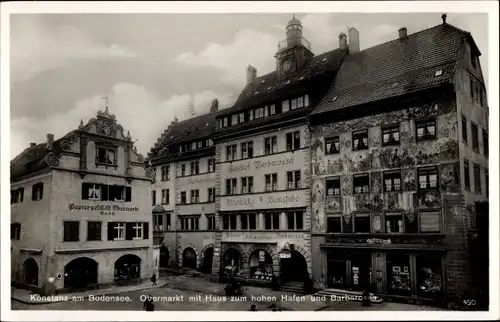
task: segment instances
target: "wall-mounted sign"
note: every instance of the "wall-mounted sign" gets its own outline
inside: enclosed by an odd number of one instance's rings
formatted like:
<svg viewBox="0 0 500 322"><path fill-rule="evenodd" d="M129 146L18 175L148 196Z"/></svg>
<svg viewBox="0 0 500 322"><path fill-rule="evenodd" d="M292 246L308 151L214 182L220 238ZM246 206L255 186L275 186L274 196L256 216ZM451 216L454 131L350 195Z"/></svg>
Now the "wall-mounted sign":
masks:
<svg viewBox="0 0 500 322"><path fill-rule="evenodd" d="M261 250L260 252L259 250L259 262L265 262L265 253L266 255L265 251Z"/></svg>
<svg viewBox="0 0 500 322"><path fill-rule="evenodd" d="M205 178L189 178L185 181L187 181L187 184L192 185L211 184L215 184L215 178L213 177L209 177Z"/></svg>
<svg viewBox="0 0 500 322"><path fill-rule="evenodd" d="M263 243L271 243L273 244L278 243L280 247L284 241L296 244L303 244L307 236L305 233L283 232L284 233L268 232L226 232L228 231L222 233L222 242Z"/></svg>
<svg viewBox="0 0 500 322"><path fill-rule="evenodd" d="M289 252L281 252L280 254L280 258L283 259L287 259L291 258L291 253Z"/></svg>
<svg viewBox="0 0 500 322"><path fill-rule="evenodd" d="M369 244L391 244L391 240L389 239L370 238L365 241Z"/></svg>
<svg viewBox="0 0 500 322"><path fill-rule="evenodd" d="M107 216L114 216L116 211L117 212L137 212L139 211L139 207L127 207L116 205L79 205L75 204L71 203L73 204L69 204L69 207L70 211L99 211L100 215Z"/></svg>
<svg viewBox="0 0 500 322"><path fill-rule="evenodd" d="M269 193L248 195L236 196L225 196L221 197L221 211L225 211L249 209L279 209L286 208L305 207L307 206L306 197L307 190L305 188L304 190L288 191Z"/></svg>
<svg viewBox="0 0 500 322"><path fill-rule="evenodd" d="M250 173L254 176L261 173L269 173L269 171L290 171L299 169L303 169L306 165L305 161L305 157L308 151L304 149L305 150L297 150L293 152L283 153L274 155L262 156L249 160L240 160L228 162L223 162L220 164L221 182L227 177L232 177L235 175L243 175L246 173Z"/></svg>

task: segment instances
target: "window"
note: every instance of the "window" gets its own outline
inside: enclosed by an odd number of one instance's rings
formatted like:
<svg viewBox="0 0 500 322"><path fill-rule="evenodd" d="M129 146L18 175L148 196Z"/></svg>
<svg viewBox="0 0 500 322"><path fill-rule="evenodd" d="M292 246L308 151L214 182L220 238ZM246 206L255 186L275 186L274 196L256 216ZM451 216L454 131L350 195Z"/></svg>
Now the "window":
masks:
<svg viewBox="0 0 500 322"><path fill-rule="evenodd" d="M208 158L208 172L214 172L215 170L215 160L214 158L210 158L209 160Z"/></svg>
<svg viewBox="0 0 500 322"><path fill-rule="evenodd" d="M208 202L214 202L215 200L215 188L208 188Z"/></svg>
<svg viewBox="0 0 500 322"><path fill-rule="evenodd" d="M231 161L236 159L237 147L237 146L235 143L234 145L230 145L226 146L226 159L227 161Z"/></svg>
<svg viewBox="0 0 500 322"><path fill-rule="evenodd" d="M144 237L144 223L133 223L133 232L132 239L143 239Z"/></svg>
<svg viewBox="0 0 500 322"><path fill-rule="evenodd" d="M418 141L426 140L431 139L435 139L436 137L436 121L433 119L429 120L421 121L416 122L417 140Z"/></svg>
<svg viewBox="0 0 500 322"><path fill-rule="evenodd" d="M336 154L340 153L340 143L339 136L334 136L336 137L327 138L325 139L325 143L326 147L325 148L325 152L327 155L332 154Z"/></svg>
<svg viewBox="0 0 500 322"><path fill-rule="evenodd" d="M20 240L21 232L21 224L19 223L12 223L11 226L11 240Z"/></svg>
<svg viewBox="0 0 500 322"><path fill-rule="evenodd" d="M472 78L470 80L470 89L471 97L473 100L475 95L474 91L475 87L474 86L474 82Z"/></svg>
<svg viewBox="0 0 500 322"><path fill-rule="evenodd" d="M163 232L165 227L164 226L164 218L163 214L153 214L153 231L158 232Z"/></svg>
<svg viewBox="0 0 500 322"><path fill-rule="evenodd" d="M486 196L489 196L489 173L487 169L485 169L485 184L486 192Z"/></svg>
<svg viewBox="0 0 500 322"><path fill-rule="evenodd" d="M357 233L370 233L370 215L368 214L355 214L354 217L354 232Z"/></svg>
<svg viewBox="0 0 500 322"><path fill-rule="evenodd" d="M241 143L241 157L242 159L251 158L253 157L253 142L251 141L249 142L247 142Z"/></svg>
<svg viewBox="0 0 500 322"><path fill-rule="evenodd" d="M244 230L256 230L257 226L256 222L256 214L252 213L250 214L240 214L241 224L241 229Z"/></svg>
<svg viewBox="0 0 500 322"><path fill-rule="evenodd" d="M309 95L306 94L304 97L304 104L307 108L309 105Z"/></svg>
<svg viewBox="0 0 500 322"><path fill-rule="evenodd" d="M353 132L353 150L363 150L368 149L368 130L360 130L362 131L357 131Z"/></svg>
<svg viewBox="0 0 500 322"><path fill-rule="evenodd" d="M287 228L290 230L299 230L303 229L303 212L297 211L299 212L287 212L287 224L288 224Z"/></svg>
<svg viewBox="0 0 500 322"><path fill-rule="evenodd" d="M203 147L203 142L201 141L197 141L196 144L196 148L199 149Z"/></svg>
<svg viewBox="0 0 500 322"><path fill-rule="evenodd" d="M38 201L42 199L43 197L43 183L37 183L32 186L32 200L34 201Z"/></svg>
<svg viewBox="0 0 500 322"><path fill-rule="evenodd" d="M125 223L117 222L108 222L108 240L124 240L125 238Z"/></svg>
<svg viewBox="0 0 500 322"><path fill-rule="evenodd" d="M342 231L342 217L340 216L336 217L327 217L327 233L341 233Z"/></svg>
<svg viewBox="0 0 500 322"><path fill-rule="evenodd" d="M288 189L299 189L301 186L301 171L299 170L295 170L297 171L293 171L287 172L287 177Z"/></svg>
<svg viewBox="0 0 500 322"><path fill-rule="evenodd" d="M231 117L231 124L238 124L238 114L233 114Z"/></svg>
<svg viewBox="0 0 500 322"><path fill-rule="evenodd" d="M64 241L66 242L70 242L79 241L79 222L77 221L65 221L64 224Z"/></svg>
<svg viewBox="0 0 500 322"><path fill-rule="evenodd" d="M191 190L190 195L190 203L199 203L199 190Z"/></svg>
<svg viewBox="0 0 500 322"><path fill-rule="evenodd" d="M183 164L181 166L181 175L182 177L186 175L186 166L187 165Z"/></svg>
<svg viewBox="0 0 500 322"><path fill-rule="evenodd" d="M237 179L235 178L231 179L226 179L226 195L233 195L237 193Z"/></svg>
<svg viewBox="0 0 500 322"><path fill-rule="evenodd" d="M190 216L188 217L183 217L180 219L181 223L181 230L188 231L195 231L199 230L199 216Z"/></svg>
<svg viewBox="0 0 500 322"><path fill-rule="evenodd" d="M393 125L395 126L386 127L382 128L382 145L385 146L393 145L397 145L400 143L399 126L400 125Z"/></svg>
<svg viewBox="0 0 500 322"><path fill-rule="evenodd" d="M249 121L252 121L254 118L254 110L249 110L247 113Z"/></svg>
<svg viewBox="0 0 500 322"><path fill-rule="evenodd" d="M393 171L389 172L385 172L383 175L384 181L384 191L386 192L397 191L401 191L401 172L397 171Z"/></svg>
<svg viewBox="0 0 500 322"><path fill-rule="evenodd" d="M282 103L282 112L288 112L290 109L290 104L288 100L284 101Z"/></svg>
<svg viewBox="0 0 500 322"><path fill-rule="evenodd" d="M468 140L467 136L467 121L465 116L462 116L462 124L461 122L462 130L462 139L464 143L467 143Z"/></svg>
<svg viewBox="0 0 500 322"><path fill-rule="evenodd" d="M273 213L266 213L264 214L265 222L265 229L268 230L279 230L279 219L280 213L276 212L271 212Z"/></svg>
<svg viewBox="0 0 500 322"><path fill-rule="evenodd" d="M170 200L169 201L170 197L169 189L162 189L162 204L164 204L168 205Z"/></svg>
<svg viewBox="0 0 500 322"><path fill-rule="evenodd" d="M470 190L470 176L469 161L465 159L464 160L464 182L465 188L466 190Z"/></svg>
<svg viewBox="0 0 500 322"><path fill-rule="evenodd" d="M255 119L261 118L264 117L264 108L259 108L255 109Z"/></svg>
<svg viewBox="0 0 500 322"><path fill-rule="evenodd" d="M190 163L190 167L191 175L194 175L199 174L199 161L194 161Z"/></svg>
<svg viewBox="0 0 500 322"><path fill-rule="evenodd" d="M84 182L82 185L82 200L91 200L114 201L131 201L131 187L122 186L116 185L111 185L97 184ZM156 202L155 197L153 202Z"/></svg>
<svg viewBox="0 0 500 322"><path fill-rule="evenodd" d="M207 223L207 230L212 231L216 230L216 228L215 215L206 215Z"/></svg>
<svg viewBox="0 0 500 322"><path fill-rule="evenodd" d="M354 175L353 182L354 192L355 194L368 193L370 192L369 178L369 174L356 174L358 175Z"/></svg>
<svg viewBox="0 0 500 322"><path fill-rule="evenodd" d="M418 176L419 190L433 189L437 189L438 185L437 168L433 167L433 168L422 169L418 169Z"/></svg>
<svg viewBox="0 0 500 322"><path fill-rule="evenodd" d="M290 99L291 106L291 110L294 110L298 108L297 106L298 104L297 99L292 99L291 101Z"/></svg>
<svg viewBox="0 0 500 322"><path fill-rule="evenodd" d="M241 193L253 193L253 177L245 177L241 178L241 180L242 185L241 188Z"/></svg>
<svg viewBox="0 0 500 322"><path fill-rule="evenodd" d="M300 97L298 98L297 99L297 108L301 108L305 106L304 99L304 97Z"/></svg>
<svg viewBox="0 0 500 322"><path fill-rule="evenodd" d="M237 228L237 219L236 214L225 214L223 215L222 216L223 230L236 230Z"/></svg>
<svg viewBox="0 0 500 322"><path fill-rule="evenodd" d="M191 148L192 150L196 150L197 146L197 143L196 142L192 142L191 144Z"/></svg>
<svg viewBox="0 0 500 322"><path fill-rule="evenodd" d="M265 177L265 191L274 191L278 190L277 175L276 173L272 174L266 174Z"/></svg>
<svg viewBox="0 0 500 322"><path fill-rule="evenodd" d="M474 164L473 166L474 184L475 187L474 188L475 192L479 194L481 193L481 174L480 167L478 164Z"/></svg>
<svg viewBox="0 0 500 322"><path fill-rule="evenodd" d="M186 191L181 191L180 194L180 199L181 197L180 204L186 204L187 202Z"/></svg>
<svg viewBox="0 0 500 322"><path fill-rule="evenodd" d="M385 215L386 231L388 233L403 233L404 226L403 215L400 213L386 213Z"/></svg>
<svg viewBox="0 0 500 322"><path fill-rule="evenodd" d="M488 157L489 155L489 145L488 134L486 130L484 129L482 129L483 143L483 150L484 156Z"/></svg>
<svg viewBox="0 0 500 322"><path fill-rule="evenodd" d="M98 164L111 165L116 165L117 163L116 154L116 150L115 148L111 148L97 147L96 159L96 163Z"/></svg>
<svg viewBox="0 0 500 322"><path fill-rule="evenodd" d="M433 233L440 232L441 230L441 223L440 212L438 211L420 211L419 214L420 232L423 233Z"/></svg>
<svg viewBox="0 0 500 322"><path fill-rule="evenodd" d="M161 166L161 179L162 181L166 181L170 180L170 166L168 165L165 165Z"/></svg>
<svg viewBox="0 0 500 322"><path fill-rule="evenodd" d="M224 117L223 120L222 127L228 127L229 125L229 119L228 117Z"/></svg>
<svg viewBox="0 0 500 322"><path fill-rule="evenodd" d="M152 201L152 206L156 206L156 191L152 191L151 193Z"/></svg>
<svg viewBox="0 0 500 322"><path fill-rule="evenodd" d="M287 147L287 151L291 151L293 150L300 149L300 131L294 131L296 132L287 133L286 136Z"/></svg>
<svg viewBox="0 0 500 322"><path fill-rule="evenodd" d="M275 136L271 137L269 137L265 138L265 153L266 155L274 153L278 152L277 151L277 137Z"/></svg>
<svg viewBox="0 0 500 322"><path fill-rule="evenodd" d="M11 204L23 202L24 196L24 188L19 188L15 190L11 190Z"/></svg>
<svg viewBox="0 0 500 322"><path fill-rule="evenodd" d="M472 142L472 150L479 153L479 149L478 132L478 128L476 124L472 123L471 124Z"/></svg>
<svg viewBox="0 0 500 322"><path fill-rule="evenodd" d="M326 181L326 192L327 196L339 196L340 194L340 177L336 177L332 178L327 178Z"/></svg>
<svg viewBox="0 0 500 322"><path fill-rule="evenodd" d="M275 115L276 113L276 108L274 104L273 104L269 106L268 105L269 115Z"/></svg>
<svg viewBox="0 0 500 322"><path fill-rule="evenodd" d="M90 241L101 241L102 237L101 235L102 233L102 223L100 222L91 222L89 221L87 225L87 240Z"/></svg>
<svg viewBox="0 0 500 322"><path fill-rule="evenodd" d="M238 116L238 123L244 123L245 121L245 114L243 113L239 113Z"/></svg>

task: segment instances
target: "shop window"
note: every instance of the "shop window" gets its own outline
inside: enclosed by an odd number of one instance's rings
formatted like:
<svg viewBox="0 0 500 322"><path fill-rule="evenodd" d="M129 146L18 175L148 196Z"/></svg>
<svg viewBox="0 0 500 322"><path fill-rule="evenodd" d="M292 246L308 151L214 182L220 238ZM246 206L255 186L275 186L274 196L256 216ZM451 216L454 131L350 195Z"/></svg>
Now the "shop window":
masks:
<svg viewBox="0 0 500 322"><path fill-rule="evenodd" d="M347 283L346 271L347 273L346 257L344 253L338 252L327 252L327 269L328 283L328 287L333 288L345 289Z"/></svg>
<svg viewBox="0 0 500 322"><path fill-rule="evenodd" d="M216 229L216 220L215 215L206 215L207 223L207 230L210 231L215 231Z"/></svg>
<svg viewBox="0 0 500 322"><path fill-rule="evenodd" d="M280 226L279 224L280 220L279 221L280 213L276 212L271 212L273 213L266 213L264 214L265 224L265 229L268 230L279 230Z"/></svg>
<svg viewBox="0 0 500 322"><path fill-rule="evenodd" d="M362 131L357 131L353 132L352 136L353 138L353 151L369 149L368 148L368 130L360 130Z"/></svg>
<svg viewBox="0 0 500 322"><path fill-rule="evenodd" d="M264 151L266 155L279 152L277 151L277 137L275 136L271 136L273 137L268 137L264 139L264 145L265 151Z"/></svg>
<svg viewBox="0 0 500 322"><path fill-rule="evenodd" d="M418 176L419 190L430 190L437 189L438 183L437 167L433 167L431 168L427 168L423 169L423 168L418 169Z"/></svg>
<svg viewBox="0 0 500 322"><path fill-rule="evenodd" d="M64 241L67 242L72 242L79 241L79 222L77 221L65 221L64 224Z"/></svg>
<svg viewBox="0 0 500 322"><path fill-rule="evenodd" d="M43 197L43 183L39 182L41 183L34 184L32 187L32 200L34 201L38 201L42 199Z"/></svg>
<svg viewBox="0 0 500 322"><path fill-rule="evenodd" d="M339 196L340 194L340 177L335 177L331 178L327 178L326 180L326 184L327 196Z"/></svg>
<svg viewBox="0 0 500 322"><path fill-rule="evenodd" d="M417 121L416 124L416 129L417 133L416 137L417 141L421 141L425 140L434 139L436 138L436 121L435 119L431 119L429 120L421 121Z"/></svg>
<svg viewBox="0 0 500 322"><path fill-rule="evenodd" d="M242 214L240 215L241 223L241 229L244 230L256 230L257 228L256 214Z"/></svg>
<svg viewBox="0 0 500 322"><path fill-rule="evenodd" d="M395 126L391 126L382 128L382 145L384 146L397 145L400 143L400 140L399 125L393 125Z"/></svg>
<svg viewBox="0 0 500 322"><path fill-rule="evenodd" d="M237 194L237 179L235 178L231 178L233 179L226 179L226 195L233 195Z"/></svg>
<svg viewBox="0 0 500 322"><path fill-rule="evenodd" d="M241 180L241 193L245 194L246 193L253 193L254 190L253 177L242 177Z"/></svg>
<svg viewBox="0 0 500 322"><path fill-rule="evenodd" d="M370 215L368 214L355 214L354 217L354 232L357 233L369 233L371 232L370 227Z"/></svg>
<svg viewBox="0 0 500 322"><path fill-rule="evenodd" d="M466 190L470 190L470 174L469 161L465 159L464 160L464 182L465 188Z"/></svg>
<svg viewBox="0 0 500 322"><path fill-rule="evenodd" d="M253 158L253 143L254 142L251 141L247 142L241 143L241 158L244 159L249 158Z"/></svg>
<svg viewBox="0 0 500 322"><path fill-rule="evenodd" d="M271 281L273 274L273 262L272 258L269 253L263 250L255 250L250 256L250 278L255 279Z"/></svg>
<svg viewBox="0 0 500 322"><path fill-rule="evenodd" d="M21 232L21 224L19 223L12 223L11 226L11 240L20 240Z"/></svg>
<svg viewBox="0 0 500 322"><path fill-rule="evenodd" d="M340 153L340 141L339 136L334 136L336 137L326 138L325 141L325 154L329 155L332 154L336 154Z"/></svg>
<svg viewBox="0 0 500 322"><path fill-rule="evenodd" d="M299 170L295 170L297 171L293 171L287 172L287 177L288 189L297 189L301 188L301 171Z"/></svg>
<svg viewBox="0 0 500 322"><path fill-rule="evenodd" d="M299 230L303 229L303 212L298 211L296 212L286 212L288 227L289 230Z"/></svg>
<svg viewBox="0 0 500 322"><path fill-rule="evenodd" d="M90 241L101 241L102 225L102 223L100 222L88 222L87 225L87 240Z"/></svg>
<svg viewBox="0 0 500 322"><path fill-rule="evenodd" d="M419 220L420 232L423 233L437 233L441 231L441 216L439 211L420 211L419 214Z"/></svg>
<svg viewBox="0 0 500 322"><path fill-rule="evenodd" d="M411 296L410 264L410 260L408 255L391 254L387 254L386 260L387 259L386 263L388 286L388 293L391 294L405 296Z"/></svg>
<svg viewBox="0 0 500 322"><path fill-rule="evenodd" d="M390 192L401 191L401 172L399 171L392 171L388 172L384 172L383 174L384 184L384 191L386 192Z"/></svg>
<svg viewBox="0 0 500 322"><path fill-rule="evenodd" d="M420 255L416 256L417 283L418 287L417 292L419 298L440 299L443 291L443 282L442 273L443 269L441 256L432 254L427 254L425 255Z"/></svg>
<svg viewBox="0 0 500 322"><path fill-rule="evenodd" d="M298 149L300 149L300 131L294 131L296 132L291 132L286 134L286 141L287 151L292 151Z"/></svg>
<svg viewBox="0 0 500 322"><path fill-rule="evenodd" d="M404 229L404 224L403 215L400 213L386 213L385 216L386 228L386 232L389 233L403 233Z"/></svg>
<svg viewBox="0 0 500 322"><path fill-rule="evenodd" d="M478 127L476 124L472 123L471 124L471 129L472 143L472 147L473 151L479 153L479 146L478 131Z"/></svg>
<svg viewBox="0 0 500 322"><path fill-rule="evenodd" d="M181 191L180 194L180 204L182 205L187 204L187 195L186 191Z"/></svg>
<svg viewBox="0 0 500 322"><path fill-rule="evenodd" d="M370 188L369 181L369 174L356 174L358 175L354 175L353 181L354 193L356 194L369 193L370 191L369 186Z"/></svg>
<svg viewBox="0 0 500 322"><path fill-rule="evenodd" d="M338 216L340 217L327 217L327 233L342 233L342 217Z"/></svg>

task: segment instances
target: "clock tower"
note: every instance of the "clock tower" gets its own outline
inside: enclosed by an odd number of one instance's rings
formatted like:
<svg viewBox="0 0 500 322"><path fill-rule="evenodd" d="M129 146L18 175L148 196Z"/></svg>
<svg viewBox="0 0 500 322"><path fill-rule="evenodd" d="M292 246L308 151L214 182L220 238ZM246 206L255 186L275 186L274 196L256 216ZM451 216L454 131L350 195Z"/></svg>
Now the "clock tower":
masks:
<svg viewBox="0 0 500 322"><path fill-rule="evenodd" d="M310 44L302 35L302 26L300 21L294 17L288 22L286 29L286 39L282 40L278 45L278 50L275 56L276 62L276 69L278 74L278 78L285 78L290 75L299 72L308 60L315 55L311 52Z"/></svg>

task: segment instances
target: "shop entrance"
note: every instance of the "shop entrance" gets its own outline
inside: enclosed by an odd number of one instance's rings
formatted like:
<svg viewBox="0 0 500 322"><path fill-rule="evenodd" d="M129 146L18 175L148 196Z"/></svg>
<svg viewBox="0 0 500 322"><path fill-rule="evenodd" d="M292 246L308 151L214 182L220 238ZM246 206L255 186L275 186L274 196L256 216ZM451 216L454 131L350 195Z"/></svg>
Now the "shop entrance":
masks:
<svg viewBox="0 0 500 322"><path fill-rule="evenodd" d="M283 281L304 281L308 276L307 263L303 255L299 252L294 250L295 251L291 251L290 258L285 258L281 259L281 272L280 276Z"/></svg>
<svg viewBox="0 0 500 322"><path fill-rule="evenodd" d="M84 257L80 257L71 261L65 266L64 287L70 289L75 290L82 289L86 289L97 284L98 278L98 264L95 260L88 258Z"/></svg>
<svg viewBox="0 0 500 322"><path fill-rule="evenodd" d="M38 266L36 262L33 258L28 258L23 264L24 283L29 285L33 285L38 286Z"/></svg>
<svg viewBox="0 0 500 322"><path fill-rule="evenodd" d="M214 251L213 247L210 247L205 250L205 251L203 259L203 263L202 272L207 274L211 273L212 270L213 256Z"/></svg>
<svg viewBox="0 0 500 322"><path fill-rule="evenodd" d="M355 253L350 255L350 285L352 290L364 291L365 290L371 290L372 269L371 258L371 253L361 253L357 254Z"/></svg>
<svg viewBox="0 0 500 322"><path fill-rule="evenodd" d="M129 281L136 280L140 278L140 269L141 261L140 257L131 254L127 254L122 256L116 260L115 265L115 271L114 277L115 281Z"/></svg>
<svg viewBox="0 0 500 322"><path fill-rule="evenodd" d="M328 287L333 288L346 289L360 291L371 290L372 271L371 256L371 252L339 251L331 251L327 253L327 263Z"/></svg>
<svg viewBox="0 0 500 322"><path fill-rule="evenodd" d="M159 266L162 267L168 267L169 258L170 258L169 252L167 247L163 245L162 245L160 249L160 261Z"/></svg>

